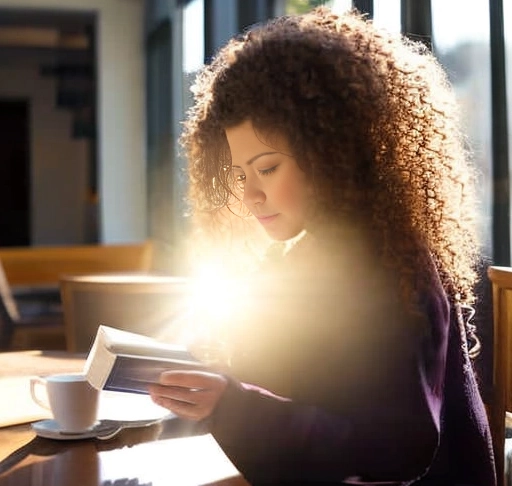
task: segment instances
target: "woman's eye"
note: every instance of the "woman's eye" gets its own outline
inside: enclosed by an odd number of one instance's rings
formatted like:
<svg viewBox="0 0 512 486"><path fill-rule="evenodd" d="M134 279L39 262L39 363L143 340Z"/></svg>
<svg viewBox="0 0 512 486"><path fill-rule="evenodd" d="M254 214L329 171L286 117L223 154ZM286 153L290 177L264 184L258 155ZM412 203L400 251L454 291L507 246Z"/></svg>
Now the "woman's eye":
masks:
<svg viewBox="0 0 512 486"><path fill-rule="evenodd" d="M277 169L278 165L276 165L272 167L267 169L262 169L258 171L260 175L268 175L272 173Z"/></svg>
<svg viewBox="0 0 512 486"><path fill-rule="evenodd" d="M241 190L242 189L243 189L245 184L246 178L245 174L235 173L234 172L233 177L234 183L237 188Z"/></svg>

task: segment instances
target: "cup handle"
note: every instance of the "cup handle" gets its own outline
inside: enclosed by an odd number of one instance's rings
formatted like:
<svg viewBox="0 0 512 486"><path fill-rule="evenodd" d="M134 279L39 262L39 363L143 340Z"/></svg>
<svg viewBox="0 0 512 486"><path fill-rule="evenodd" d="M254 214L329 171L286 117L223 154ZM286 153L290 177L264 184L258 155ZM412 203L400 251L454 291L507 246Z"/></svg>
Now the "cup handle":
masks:
<svg viewBox="0 0 512 486"><path fill-rule="evenodd" d="M32 377L30 380L30 390L33 401L43 408L50 410L50 406L48 401L42 400L37 394L38 387L42 387L46 389L46 382L43 378L39 377Z"/></svg>

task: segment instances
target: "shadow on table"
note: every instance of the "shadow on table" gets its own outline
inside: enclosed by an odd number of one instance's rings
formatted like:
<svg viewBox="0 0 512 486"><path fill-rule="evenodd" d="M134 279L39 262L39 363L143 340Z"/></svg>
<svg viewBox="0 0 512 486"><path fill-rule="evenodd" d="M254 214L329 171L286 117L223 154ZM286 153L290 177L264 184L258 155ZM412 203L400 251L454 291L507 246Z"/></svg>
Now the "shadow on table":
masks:
<svg viewBox="0 0 512 486"><path fill-rule="evenodd" d="M108 440L91 439L64 441L36 437L12 453L0 462L0 482L1 475L14 468L25 459L31 457L36 458L57 456L77 448L88 448L94 455L101 452L130 447L144 443L161 440L207 434L207 428L205 424L188 421L173 417L147 426L123 429L114 437Z"/></svg>

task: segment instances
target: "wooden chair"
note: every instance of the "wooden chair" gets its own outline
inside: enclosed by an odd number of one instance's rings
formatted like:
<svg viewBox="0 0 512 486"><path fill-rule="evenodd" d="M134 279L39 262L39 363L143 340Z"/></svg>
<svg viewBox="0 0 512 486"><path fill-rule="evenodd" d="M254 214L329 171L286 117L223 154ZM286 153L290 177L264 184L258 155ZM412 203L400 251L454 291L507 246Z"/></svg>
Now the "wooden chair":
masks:
<svg viewBox="0 0 512 486"><path fill-rule="evenodd" d="M2 261L5 273L11 286L27 286L52 284L58 287L60 277L67 274L72 275L105 272L122 272L149 271L152 265L153 257L153 244L150 240L138 243L126 244L81 245L59 246L16 247L0 248L0 261Z"/></svg>
<svg viewBox="0 0 512 486"><path fill-rule="evenodd" d="M505 437L507 412L512 411L512 306L512 267L490 266L487 273L492 285L493 317L494 324L493 365L493 374L492 393L487 404L490 425L492 435L498 481L498 486L503 486L505 482Z"/></svg>
<svg viewBox="0 0 512 486"><path fill-rule="evenodd" d="M62 311L53 305L46 306L42 305L37 309L32 306L31 312L27 315L22 312L15 299L1 263L0 261L0 351L19 349L39 348L65 349L65 331Z"/></svg>
<svg viewBox="0 0 512 486"><path fill-rule="evenodd" d="M98 326L102 324L158 338L172 330L175 319L185 311L190 293L190 280L186 278L156 274L133 273L104 273L84 275L68 275L61 278L60 283L66 330L67 350L74 352L88 352L96 334Z"/></svg>

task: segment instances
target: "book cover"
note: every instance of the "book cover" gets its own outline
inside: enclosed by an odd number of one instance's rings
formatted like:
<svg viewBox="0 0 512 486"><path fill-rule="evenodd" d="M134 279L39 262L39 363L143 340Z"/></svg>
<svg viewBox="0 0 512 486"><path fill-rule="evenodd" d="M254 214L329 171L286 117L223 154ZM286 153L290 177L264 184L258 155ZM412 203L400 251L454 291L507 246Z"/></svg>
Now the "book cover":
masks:
<svg viewBox="0 0 512 486"><path fill-rule="evenodd" d="M147 393L147 384L158 382L158 378L163 371L174 369L204 369L205 365L197 359L184 347L178 345L163 343L149 337L103 325L100 325L89 353L84 368L84 372L91 385L98 389L135 393Z"/></svg>

